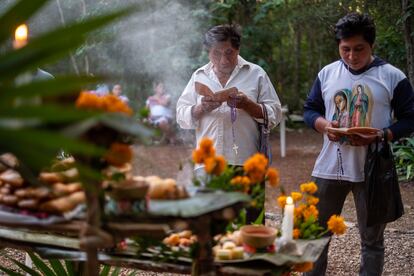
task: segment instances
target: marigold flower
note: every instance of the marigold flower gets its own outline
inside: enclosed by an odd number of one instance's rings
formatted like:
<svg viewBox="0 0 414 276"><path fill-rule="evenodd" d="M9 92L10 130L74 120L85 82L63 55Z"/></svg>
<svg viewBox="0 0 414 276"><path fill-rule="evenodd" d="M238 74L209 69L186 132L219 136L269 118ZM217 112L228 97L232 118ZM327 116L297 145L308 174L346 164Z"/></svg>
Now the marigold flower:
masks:
<svg viewBox="0 0 414 276"><path fill-rule="evenodd" d="M131 161L133 156L132 150L131 149L129 145L120 143L112 143L110 147L109 151L105 154L104 159L110 164L114 166L121 166L126 163Z"/></svg>
<svg viewBox="0 0 414 276"><path fill-rule="evenodd" d="M222 174L225 169L227 165L227 163L224 157L222 156L216 156L215 159L215 167L212 173L217 176Z"/></svg>
<svg viewBox="0 0 414 276"><path fill-rule="evenodd" d="M120 99L116 96L111 94L103 96L99 96L95 94L86 91L82 91L76 101L76 107L86 109L95 109L104 111L109 112L115 112L124 113L128 115L132 115L133 113L132 109Z"/></svg>
<svg viewBox="0 0 414 276"><path fill-rule="evenodd" d="M225 169L227 165L227 163L224 157L222 156L212 156L214 157L209 157L204 160L205 170L208 174L211 174L219 176L221 174L222 174Z"/></svg>
<svg viewBox="0 0 414 276"><path fill-rule="evenodd" d="M312 196L307 196L306 198L306 202L310 205L317 205L319 201L319 198Z"/></svg>
<svg viewBox="0 0 414 276"><path fill-rule="evenodd" d="M280 178L279 173L276 169L272 168L269 168L267 172L267 176L269 181L269 184L273 187L279 186L278 185L280 181Z"/></svg>
<svg viewBox="0 0 414 276"><path fill-rule="evenodd" d="M77 99L75 104L77 108L90 109L103 109L103 103L98 95L96 95L87 91L84 91L80 93Z"/></svg>
<svg viewBox="0 0 414 276"><path fill-rule="evenodd" d="M302 204L299 205L299 206L294 209L294 216L295 224L299 223L303 214L303 212L306 207L306 205Z"/></svg>
<svg viewBox="0 0 414 276"><path fill-rule="evenodd" d="M204 158L214 157L215 153L215 148L214 150L213 141L209 138L206 137L202 138L199 144L199 149L203 154Z"/></svg>
<svg viewBox="0 0 414 276"><path fill-rule="evenodd" d="M299 239L301 233L299 229L298 228L294 228L293 231L293 239Z"/></svg>
<svg viewBox="0 0 414 276"><path fill-rule="evenodd" d="M346 226L344 222L344 218L340 216L334 215L332 215L328 221L327 226L328 224L328 230L329 230L335 234L339 235L344 234L346 230Z"/></svg>
<svg viewBox="0 0 414 276"><path fill-rule="evenodd" d="M246 174L250 177L251 181L255 183L259 183L263 181L266 172L266 168L268 163L267 159L263 154L257 153L254 155L246 160L243 167Z"/></svg>
<svg viewBox="0 0 414 276"><path fill-rule="evenodd" d="M314 194L317 190L318 189L317 185L313 182L306 182L308 183L304 183L300 185L300 188L301 192L305 193Z"/></svg>
<svg viewBox="0 0 414 276"><path fill-rule="evenodd" d="M314 219L317 219L319 214L319 212L317 208L313 205L309 205L311 206L307 206L303 211L303 216L305 220L306 220L312 216L313 216Z"/></svg>
<svg viewBox="0 0 414 276"><path fill-rule="evenodd" d="M287 197L283 195L282 195L277 198L278 204L283 210L284 206L285 208L286 202Z"/></svg>
<svg viewBox="0 0 414 276"><path fill-rule="evenodd" d="M298 202L299 201L302 199L302 194L298 192L293 192L292 191L291 196L294 202Z"/></svg>
<svg viewBox="0 0 414 276"><path fill-rule="evenodd" d="M306 263L296 264L292 267L293 272L294 271L299 272L307 272L313 269L313 263L311 262L304 262Z"/></svg>
<svg viewBox="0 0 414 276"><path fill-rule="evenodd" d="M201 152L198 148L197 150L193 150L192 154L192 158L194 162L194 163L199 164L204 162L204 157L202 151Z"/></svg>
<svg viewBox="0 0 414 276"><path fill-rule="evenodd" d="M216 161L214 157L209 157L204 160L204 168L207 174L212 174L213 170L214 170L216 165Z"/></svg>
<svg viewBox="0 0 414 276"><path fill-rule="evenodd" d="M250 185L250 179L246 176L237 176L233 178L230 183L233 185L241 185L246 186Z"/></svg>

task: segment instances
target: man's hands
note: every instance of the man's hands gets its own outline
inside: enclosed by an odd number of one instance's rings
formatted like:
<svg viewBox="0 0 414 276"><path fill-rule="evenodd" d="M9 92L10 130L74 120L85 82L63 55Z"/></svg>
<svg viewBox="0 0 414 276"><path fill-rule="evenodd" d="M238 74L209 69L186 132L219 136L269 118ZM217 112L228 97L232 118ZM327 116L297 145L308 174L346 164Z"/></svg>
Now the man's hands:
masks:
<svg viewBox="0 0 414 276"><path fill-rule="evenodd" d="M231 94L230 94L228 98L227 103L228 106L237 108L242 109L246 109L247 104L249 100L247 96L243 93L239 91L237 93Z"/></svg>
<svg viewBox="0 0 414 276"><path fill-rule="evenodd" d="M315 127L318 131L322 133L326 133L329 140L334 142L338 142L344 134L337 133L333 133L326 130L327 127L338 128L340 124L336 121L328 121L320 116L315 123ZM368 145L375 141L376 137L383 138L383 131L379 129L378 133L370 134L355 134L351 135L347 134L346 136L351 146L363 146ZM392 135L387 135L392 138Z"/></svg>
<svg viewBox="0 0 414 276"><path fill-rule="evenodd" d="M328 127L337 128L339 127L339 123L336 121L330 121L332 122L326 121L327 123L324 127L324 131L322 132L326 133L329 140L335 142L339 141L341 139L341 135L337 133L332 133L328 131L327 130Z"/></svg>
<svg viewBox="0 0 414 276"><path fill-rule="evenodd" d="M214 101L212 97L208 96L204 96L206 97L202 97L201 102L201 108L203 112L204 113L208 113L212 111L220 106L221 106L221 102L215 101Z"/></svg>
<svg viewBox="0 0 414 276"><path fill-rule="evenodd" d="M243 93L234 89L230 88L228 92L229 93L228 98L226 102L228 106L237 108L242 109L248 113L251 116L255 118L263 118L263 114L261 106L251 100ZM193 107L192 112L192 116L197 120L201 118L204 114L208 113L221 106L222 102L219 97L216 99L210 96L205 96L201 98L201 103Z"/></svg>
<svg viewBox="0 0 414 276"><path fill-rule="evenodd" d="M222 103L217 101L214 101L211 96L209 96L202 97L201 102L201 103L193 107L191 112L194 119L199 120L204 114L209 113L220 106L221 106Z"/></svg>

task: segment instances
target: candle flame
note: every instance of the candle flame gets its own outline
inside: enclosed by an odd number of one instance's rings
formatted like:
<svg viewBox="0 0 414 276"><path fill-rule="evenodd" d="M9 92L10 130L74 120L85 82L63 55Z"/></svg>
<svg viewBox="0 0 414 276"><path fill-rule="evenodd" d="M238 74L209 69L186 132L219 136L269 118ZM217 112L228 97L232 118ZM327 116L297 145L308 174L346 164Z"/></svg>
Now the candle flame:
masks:
<svg viewBox="0 0 414 276"><path fill-rule="evenodd" d="M288 196L290 197L287 197L286 202L286 204L290 204L289 205L293 204L293 200L292 197Z"/></svg>
<svg viewBox="0 0 414 276"><path fill-rule="evenodd" d="M27 40L28 34L28 28L26 24L22 24L18 26L15 31L15 40L18 40L23 41Z"/></svg>

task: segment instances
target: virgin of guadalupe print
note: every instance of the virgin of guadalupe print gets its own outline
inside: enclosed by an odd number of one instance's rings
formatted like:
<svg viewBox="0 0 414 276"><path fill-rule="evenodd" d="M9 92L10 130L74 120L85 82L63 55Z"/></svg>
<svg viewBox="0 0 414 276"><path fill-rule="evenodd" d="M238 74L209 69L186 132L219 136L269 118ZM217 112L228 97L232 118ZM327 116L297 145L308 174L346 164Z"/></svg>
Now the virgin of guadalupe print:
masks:
<svg viewBox="0 0 414 276"><path fill-rule="evenodd" d="M352 88L352 97L350 105L350 112L349 110L351 121L351 127L366 127L370 126L371 118L372 97L371 92L368 86L366 86L359 84Z"/></svg>
<svg viewBox="0 0 414 276"><path fill-rule="evenodd" d="M349 111L350 107L350 101L352 94L351 90L347 89L344 89L337 91L334 96L335 112L333 116L333 120L338 122L340 128L346 127L350 127L350 115Z"/></svg>

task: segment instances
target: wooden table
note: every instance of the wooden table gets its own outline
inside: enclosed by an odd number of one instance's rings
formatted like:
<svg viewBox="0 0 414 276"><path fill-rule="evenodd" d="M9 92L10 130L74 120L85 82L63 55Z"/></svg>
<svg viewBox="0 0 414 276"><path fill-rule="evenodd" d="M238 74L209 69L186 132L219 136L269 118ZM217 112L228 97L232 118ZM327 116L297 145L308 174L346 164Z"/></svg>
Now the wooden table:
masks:
<svg viewBox="0 0 414 276"><path fill-rule="evenodd" d="M197 275L215 275L212 251L212 240L214 235L224 230L223 226L236 217L249 199L246 195L238 193L220 193L212 193L200 194L185 200L169 201L151 201L148 213L140 215L134 218L127 218L109 219L103 225L103 230L111 234L114 240L118 241L130 236L148 236L161 238L166 236L171 231L190 229L198 236L199 249L199 256L189 264L177 264L155 263L150 260L140 260L133 256L112 255L101 250L97 254L97 259L100 263L160 272L164 271ZM80 230L86 225L84 221L75 220L67 222L48 225L24 225L17 223L2 222L0 230L0 246L34 251L47 258L59 258L65 256L77 261L88 261L87 255L82 251L79 238Z"/></svg>

